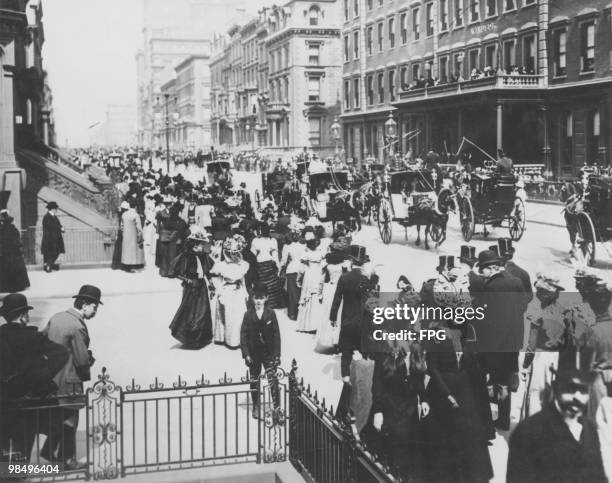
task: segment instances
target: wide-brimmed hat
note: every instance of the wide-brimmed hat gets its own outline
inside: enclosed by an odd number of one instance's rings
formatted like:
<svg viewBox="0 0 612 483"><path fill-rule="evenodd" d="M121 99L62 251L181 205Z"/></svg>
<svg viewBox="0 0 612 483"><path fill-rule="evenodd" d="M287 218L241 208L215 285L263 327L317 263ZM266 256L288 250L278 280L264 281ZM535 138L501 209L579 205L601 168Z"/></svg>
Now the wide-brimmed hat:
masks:
<svg viewBox="0 0 612 483"><path fill-rule="evenodd" d="M499 251L500 256L505 257L511 256L514 254L515 250L512 239L508 238L500 238L502 239L498 239L498 243Z"/></svg>
<svg viewBox="0 0 612 483"><path fill-rule="evenodd" d="M357 263L362 264L366 263L370 261L370 259L366 252L366 247L359 245L350 245L348 249L347 257L353 261Z"/></svg>
<svg viewBox="0 0 612 483"><path fill-rule="evenodd" d="M27 299L24 294L16 293L11 293L6 296L3 301L3 304L0 308L0 315L8 319L8 316L19 313L24 311L28 311L33 309L33 307L28 305Z"/></svg>
<svg viewBox="0 0 612 483"><path fill-rule="evenodd" d="M189 227L190 233L188 239L205 242L209 240L209 236L207 232L202 228L196 225Z"/></svg>
<svg viewBox="0 0 612 483"><path fill-rule="evenodd" d="M460 248L460 255L459 260L463 263L470 265L474 266L472 265L477 261L476 252L476 247L469 245L462 245Z"/></svg>
<svg viewBox="0 0 612 483"><path fill-rule="evenodd" d="M54 201L50 201L52 202L47 203L47 210L58 209L58 204Z"/></svg>
<svg viewBox="0 0 612 483"><path fill-rule="evenodd" d="M246 244L245 238L242 235L236 234L228 238L227 237L223 243L223 250L230 253L238 253L242 252Z"/></svg>
<svg viewBox="0 0 612 483"><path fill-rule="evenodd" d="M478 254L478 260L476 264L479 270L487 267L493 265L497 265L502 266L502 261L499 257L494 251L490 250L484 250Z"/></svg>
<svg viewBox="0 0 612 483"><path fill-rule="evenodd" d="M470 307L472 302L470 294L467 288L463 291L458 284L442 279L437 279L433 285L433 298L435 305L445 308ZM462 322L454 321L455 323L460 324L466 321L464 319Z"/></svg>
<svg viewBox="0 0 612 483"><path fill-rule="evenodd" d="M539 288L551 292L562 291L566 289L562 286L561 287L558 277L552 276L542 273L538 273L536 276L536 281L534 282L534 286L536 289Z"/></svg>
<svg viewBox="0 0 612 483"><path fill-rule="evenodd" d="M439 256L439 264L436 268L437 271L440 272L444 271L448 271L454 268L455 266L454 262L455 258L454 256Z"/></svg>
<svg viewBox="0 0 612 483"><path fill-rule="evenodd" d="M98 287L91 285L83 285L80 289L78 294L72 297L76 299L82 299L102 305L101 298L101 291Z"/></svg>

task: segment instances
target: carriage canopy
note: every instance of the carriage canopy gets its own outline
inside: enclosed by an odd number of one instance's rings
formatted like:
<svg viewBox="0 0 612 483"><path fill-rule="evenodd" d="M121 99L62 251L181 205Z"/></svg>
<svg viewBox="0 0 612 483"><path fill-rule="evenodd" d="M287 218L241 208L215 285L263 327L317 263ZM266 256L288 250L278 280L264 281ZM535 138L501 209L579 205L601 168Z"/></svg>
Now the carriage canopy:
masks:
<svg viewBox="0 0 612 483"><path fill-rule="evenodd" d="M389 174L390 192L394 194L398 194L402 192L417 192L421 193L434 192L436 186L431 173L426 170L407 170L409 171L394 172Z"/></svg>
<svg viewBox="0 0 612 483"><path fill-rule="evenodd" d="M318 193L322 193L328 190L345 190L349 188L348 171L329 171L331 172L311 174L309 178L310 186L310 197L315 198Z"/></svg>

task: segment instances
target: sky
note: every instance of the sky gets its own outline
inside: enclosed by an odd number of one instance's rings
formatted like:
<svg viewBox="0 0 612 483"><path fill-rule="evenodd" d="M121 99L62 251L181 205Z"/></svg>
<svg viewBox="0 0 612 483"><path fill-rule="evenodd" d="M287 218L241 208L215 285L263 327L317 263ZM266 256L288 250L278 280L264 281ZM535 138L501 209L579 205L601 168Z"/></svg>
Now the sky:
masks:
<svg viewBox="0 0 612 483"><path fill-rule="evenodd" d="M90 132L89 126L104 120L107 104L135 104L137 88L135 55L142 42L143 12L143 0L42 0L45 41L43 48L43 67L47 70L52 91L58 145L83 146L88 145ZM247 11L254 12L263 5L273 4L275 0L244 0Z"/></svg>

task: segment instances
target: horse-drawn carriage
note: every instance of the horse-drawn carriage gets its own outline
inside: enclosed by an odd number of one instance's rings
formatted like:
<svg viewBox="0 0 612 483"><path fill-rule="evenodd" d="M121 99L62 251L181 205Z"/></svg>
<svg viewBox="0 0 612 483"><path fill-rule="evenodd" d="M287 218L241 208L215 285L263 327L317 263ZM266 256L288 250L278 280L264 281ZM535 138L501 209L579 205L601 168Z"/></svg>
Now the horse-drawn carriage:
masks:
<svg viewBox="0 0 612 483"><path fill-rule="evenodd" d="M596 257L596 242L607 242L612 240L612 176L595 171L590 173L585 171L582 182L582 187L577 186L573 196L566 200L565 219L572 243L574 253L581 256L585 264L594 265Z"/></svg>
<svg viewBox="0 0 612 483"><path fill-rule="evenodd" d="M520 188L514 175L499 175L494 171L492 162L487 162L485 170L471 174L457 190L457 201L460 218L461 231L465 241L470 241L475 232L475 224L482 224L484 237L488 235L487 225L494 227L507 226L511 240L519 241L525 230L525 207L524 202L519 192Z"/></svg>
<svg viewBox="0 0 612 483"><path fill-rule="evenodd" d="M336 222L343 221L351 231L360 228L360 222L359 215L356 209L351 206L350 176L348 170L335 171L330 169L329 171L310 174L308 188L308 198L303 200L308 216L315 215L320 221L324 222L331 221L334 226Z"/></svg>
<svg viewBox="0 0 612 483"><path fill-rule="evenodd" d="M222 182L226 183L229 182L229 178L227 180L223 179L226 173L228 177L232 165L229 159L223 160L218 160L206 162L206 177L209 185L211 185L216 181Z"/></svg>
<svg viewBox="0 0 612 483"><path fill-rule="evenodd" d="M420 242L420 225L426 226L425 235L425 246L428 247L427 236L430 235L433 241L438 244L442 243L445 239L446 227L451 200L451 193L436 193L436 182L432 171L416 168L403 171L389 172L384 178L377 219L379 231L383 243L390 244L392 237L392 222L396 222L403 226L407 238L407 227L416 225L418 230L417 246Z"/></svg>

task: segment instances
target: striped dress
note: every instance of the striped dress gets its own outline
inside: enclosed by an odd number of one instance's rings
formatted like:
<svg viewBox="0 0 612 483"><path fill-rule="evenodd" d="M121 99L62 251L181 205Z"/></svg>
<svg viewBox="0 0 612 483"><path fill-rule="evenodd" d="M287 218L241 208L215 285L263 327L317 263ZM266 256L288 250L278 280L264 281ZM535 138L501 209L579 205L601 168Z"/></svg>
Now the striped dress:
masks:
<svg viewBox="0 0 612 483"><path fill-rule="evenodd" d="M268 306L273 309L282 308L286 308L286 294L283 288L282 283L278 275L278 245L276 240L268 237L257 237L252 242L251 251L257 256L257 262L255 266L258 280L265 288L268 299Z"/></svg>

